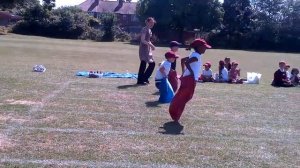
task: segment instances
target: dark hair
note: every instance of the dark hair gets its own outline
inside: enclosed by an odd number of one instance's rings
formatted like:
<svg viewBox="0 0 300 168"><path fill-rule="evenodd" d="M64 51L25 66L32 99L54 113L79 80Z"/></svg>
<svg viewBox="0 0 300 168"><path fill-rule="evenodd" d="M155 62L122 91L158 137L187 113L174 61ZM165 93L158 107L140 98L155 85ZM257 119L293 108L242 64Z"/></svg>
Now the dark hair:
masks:
<svg viewBox="0 0 300 168"><path fill-rule="evenodd" d="M219 75L221 76L222 71L225 66L225 62L222 60L220 60L219 63Z"/></svg>
<svg viewBox="0 0 300 168"><path fill-rule="evenodd" d="M291 73L292 74L294 75L297 71L299 74L299 69L295 68L292 68Z"/></svg>
<svg viewBox="0 0 300 168"><path fill-rule="evenodd" d="M193 47L193 48L189 46L185 49L189 51L192 49L196 52L200 54L199 49L198 51L198 47Z"/></svg>
<svg viewBox="0 0 300 168"><path fill-rule="evenodd" d="M155 22L156 22L154 18L153 17L149 17L144 21L149 22L152 20Z"/></svg>

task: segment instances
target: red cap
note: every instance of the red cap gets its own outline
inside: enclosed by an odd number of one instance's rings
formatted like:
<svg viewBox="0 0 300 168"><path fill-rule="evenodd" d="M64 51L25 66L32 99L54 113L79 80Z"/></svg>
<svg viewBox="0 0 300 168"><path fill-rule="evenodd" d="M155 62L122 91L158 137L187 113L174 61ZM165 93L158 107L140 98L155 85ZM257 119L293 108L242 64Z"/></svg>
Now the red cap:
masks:
<svg viewBox="0 0 300 168"><path fill-rule="evenodd" d="M176 55L174 52L170 51L168 51L165 55L165 57L166 59L171 58L180 58L177 56Z"/></svg>
<svg viewBox="0 0 300 168"><path fill-rule="evenodd" d="M207 42L203 39L197 38L199 39L195 39L190 45L191 48L194 48L200 46L205 46L207 48L213 48L211 46L207 44Z"/></svg>
<svg viewBox="0 0 300 168"><path fill-rule="evenodd" d="M291 65L287 64L284 66L290 68L290 66Z"/></svg>
<svg viewBox="0 0 300 168"><path fill-rule="evenodd" d="M210 67L209 68L211 67L211 63L209 62L204 63L206 64Z"/></svg>

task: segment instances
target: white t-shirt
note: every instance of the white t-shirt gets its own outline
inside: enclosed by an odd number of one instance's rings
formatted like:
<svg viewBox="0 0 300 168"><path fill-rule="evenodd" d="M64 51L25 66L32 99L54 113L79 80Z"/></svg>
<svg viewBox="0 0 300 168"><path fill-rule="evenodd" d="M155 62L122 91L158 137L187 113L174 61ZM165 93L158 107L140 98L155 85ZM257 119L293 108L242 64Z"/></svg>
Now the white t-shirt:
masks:
<svg viewBox="0 0 300 168"><path fill-rule="evenodd" d="M166 75L167 74L168 75L171 68L171 62L170 62L167 60L166 60L162 62L156 73L155 79L158 80L165 78L165 76L161 73L160 68L163 67L164 67L164 71Z"/></svg>
<svg viewBox="0 0 300 168"><path fill-rule="evenodd" d="M192 69L194 73L194 77L196 81L199 79L201 66L201 61L202 55L200 55L200 54L196 52L192 52L189 57L190 58L195 57L199 60L195 62L193 62L190 64L191 68ZM189 70L186 68L184 73L183 76L189 76L191 74Z"/></svg>
<svg viewBox="0 0 300 168"><path fill-rule="evenodd" d="M286 71L287 77L289 79L291 79L291 73L288 71Z"/></svg>
<svg viewBox="0 0 300 168"><path fill-rule="evenodd" d="M207 70L203 69L202 71L202 75L205 76L212 76L213 74L212 70L211 69Z"/></svg>
<svg viewBox="0 0 300 168"><path fill-rule="evenodd" d="M227 68L224 67L222 70L222 80L224 81L228 81L229 80L228 77L228 72Z"/></svg>

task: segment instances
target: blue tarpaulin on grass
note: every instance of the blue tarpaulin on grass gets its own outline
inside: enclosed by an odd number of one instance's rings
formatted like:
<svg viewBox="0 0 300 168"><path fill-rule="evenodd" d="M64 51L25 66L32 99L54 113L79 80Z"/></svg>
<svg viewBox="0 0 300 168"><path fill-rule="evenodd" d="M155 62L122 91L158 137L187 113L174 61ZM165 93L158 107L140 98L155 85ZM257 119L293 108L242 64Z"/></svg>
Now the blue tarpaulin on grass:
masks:
<svg viewBox="0 0 300 168"><path fill-rule="evenodd" d="M76 76L90 77L93 78L122 78L137 79L138 75L137 74L129 73L119 73L109 72L97 73L93 73L89 74L91 73L87 71L80 71L76 73Z"/></svg>

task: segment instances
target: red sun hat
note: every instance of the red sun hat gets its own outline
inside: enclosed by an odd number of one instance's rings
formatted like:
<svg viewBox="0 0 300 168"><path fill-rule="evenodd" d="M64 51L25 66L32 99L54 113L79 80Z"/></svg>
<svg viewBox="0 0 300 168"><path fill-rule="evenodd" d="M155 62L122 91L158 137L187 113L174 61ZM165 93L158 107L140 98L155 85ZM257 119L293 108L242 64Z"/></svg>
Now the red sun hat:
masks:
<svg viewBox="0 0 300 168"><path fill-rule="evenodd" d="M212 48L208 43L207 45L207 43L204 39L198 38L199 39L195 39L190 45L191 48L199 47L200 46L204 46L209 49Z"/></svg>
<svg viewBox="0 0 300 168"><path fill-rule="evenodd" d="M165 57L166 59L171 58L180 58L177 56L176 55L174 52L170 51L167 51L169 52L165 53Z"/></svg>
<svg viewBox="0 0 300 168"><path fill-rule="evenodd" d="M204 63L206 64L210 67L211 67L211 63L209 62Z"/></svg>

